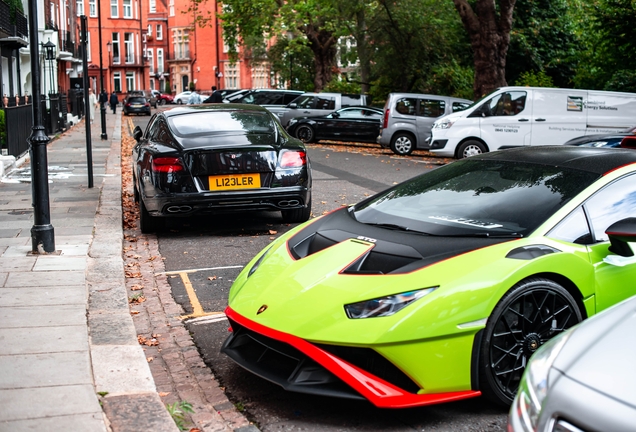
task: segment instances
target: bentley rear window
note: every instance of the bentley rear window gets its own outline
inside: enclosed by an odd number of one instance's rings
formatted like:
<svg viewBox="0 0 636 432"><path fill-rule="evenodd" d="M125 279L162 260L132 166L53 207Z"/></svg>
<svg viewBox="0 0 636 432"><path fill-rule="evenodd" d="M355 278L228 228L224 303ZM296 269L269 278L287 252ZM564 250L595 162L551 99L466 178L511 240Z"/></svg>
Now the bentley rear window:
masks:
<svg viewBox="0 0 636 432"><path fill-rule="evenodd" d="M267 113L257 112L235 111L202 111L175 116L169 118L169 122L175 135L184 137L228 132L259 133L274 133L275 129L274 120Z"/></svg>
<svg viewBox="0 0 636 432"><path fill-rule="evenodd" d="M505 235L522 236L530 233L561 207L598 178L597 174L552 166L514 162L469 159L453 163L408 181L355 206L354 217L361 222L438 235L458 236L467 235Z"/></svg>

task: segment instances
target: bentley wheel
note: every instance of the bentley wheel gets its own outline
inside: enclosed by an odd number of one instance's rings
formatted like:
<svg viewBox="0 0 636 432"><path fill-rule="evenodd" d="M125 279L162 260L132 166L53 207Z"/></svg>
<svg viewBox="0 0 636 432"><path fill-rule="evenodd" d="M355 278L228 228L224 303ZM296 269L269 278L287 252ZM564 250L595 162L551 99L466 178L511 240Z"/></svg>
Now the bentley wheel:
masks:
<svg viewBox="0 0 636 432"><path fill-rule="evenodd" d="M282 210L281 212L284 223L300 223L305 222L310 219L311 211L311 198L305 207L299 209L287 210Z"/></svg>
<svg viewBox="0 0 636 432"><path fill-rule="evenodd" d="M407 133L398 133L393 136L390 147L393 152L399 155L410 155L414 149L415 145L415 141L412 135Z"/></svg>
<svg viewBox="0 0 636 432"><path fill-rule="evenodd" d="M154 217L150 215L142 199L141 198L139 202L140 212L140 229L142 233L146 234L153 233L160 230L163 227L164 223L163 219L158 217Z"/></svg>
<svg viewBox="0 0 636 432"><path fill-rule="evenodd" d="M541 278L531 278L517 284L503 296L488 319L480 351L480 369L479 373L480 389L486 397L497 404L509 406L513 401L526 365L531 355L542 345L554 336L582 321L583 315L575 299L566 289L552 280Z"/></svg>
<svg viewBox="0 0 636 432"><path fill-rule="evenodd" d="M301 125L297 127L296 132L296 137L305 143L310 143L314 141L314 135L315 137L314 131L312 127L307 125Z"/></svg>
<svg viewBox="0 0 636 432"><path fill-rule="evenodd" d="M460 145L457 151L457 158L461 159L480 154L488 152L486 146L479 141L473 140L469 140Z"/></svg>

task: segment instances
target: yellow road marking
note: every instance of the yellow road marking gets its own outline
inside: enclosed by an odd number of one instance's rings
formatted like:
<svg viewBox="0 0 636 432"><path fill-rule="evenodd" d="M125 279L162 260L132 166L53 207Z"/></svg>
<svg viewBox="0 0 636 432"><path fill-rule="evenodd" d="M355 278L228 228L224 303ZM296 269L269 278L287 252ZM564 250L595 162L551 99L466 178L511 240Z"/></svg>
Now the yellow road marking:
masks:
<svg viewBox="0 0 636 432"><path fill-rule="evenodd" d="M193 313L187 317L194 317L203 316L205 313L199 301L195 291L189 278L187 273L183 272L178 274L181 278L184 285L190 301L191 305L193 309Z"/></svg>

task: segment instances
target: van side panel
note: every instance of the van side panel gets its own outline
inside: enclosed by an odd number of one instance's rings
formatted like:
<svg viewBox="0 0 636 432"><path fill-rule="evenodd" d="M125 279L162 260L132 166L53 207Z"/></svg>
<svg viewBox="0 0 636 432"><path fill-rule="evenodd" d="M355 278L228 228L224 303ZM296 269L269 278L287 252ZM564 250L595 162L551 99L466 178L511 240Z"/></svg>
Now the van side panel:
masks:
<svg viewBox="0 0 636 432"><path fill-rule="evenodd" d="M612 92L589 91L587 103L587 129L585 134L611 133L636 125L636 94L632 95L628 95Z"/></svg>
<svg viewBox="0 0 636 432"><path fill-rule="evenodd" d="M586 133L586 117L585 102L587 98L587 91L583 90L559 89L536 89L533 93L533 109L531 118L532 132L531 145L561 145L570 139Z"/></svg>

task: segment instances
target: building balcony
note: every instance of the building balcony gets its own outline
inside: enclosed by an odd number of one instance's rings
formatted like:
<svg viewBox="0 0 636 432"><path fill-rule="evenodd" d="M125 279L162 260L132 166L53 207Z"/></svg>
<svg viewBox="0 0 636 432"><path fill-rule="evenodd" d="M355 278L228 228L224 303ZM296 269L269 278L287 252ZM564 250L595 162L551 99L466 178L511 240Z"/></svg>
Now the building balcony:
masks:
<svg viewBox="0 0 636 432"><path fill-rule="evenodd" d="M28 39L28 24L27 19L23 13L16 10L12 15L10 6L5 2L0 0L0 42L5 42L5 39L24 39L25 44L18 44L25 46Z"/></svg>

